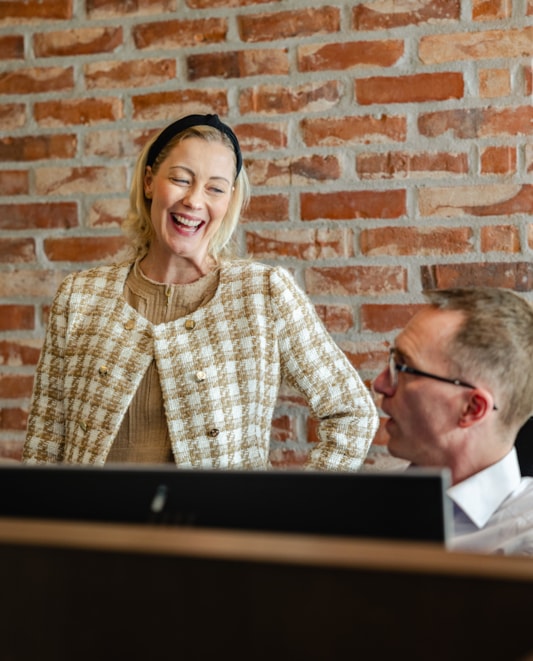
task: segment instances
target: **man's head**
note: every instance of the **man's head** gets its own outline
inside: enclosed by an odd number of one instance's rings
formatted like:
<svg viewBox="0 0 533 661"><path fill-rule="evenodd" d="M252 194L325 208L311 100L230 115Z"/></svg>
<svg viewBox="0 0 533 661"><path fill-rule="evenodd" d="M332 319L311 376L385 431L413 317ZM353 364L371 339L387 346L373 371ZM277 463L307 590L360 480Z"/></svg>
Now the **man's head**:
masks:
<svg viewBox="0 0 533 661"><path fill-rule="evenodd" d="M533 412L533 306L509 290L494 287L428 291L429 305L414 316L398 336L391 354L390 366L375 379L374 390L383 396L382 409L391 418L385 425L390 436L389 447L390 453L421 466L449 466L456 482L498 460L510 449L519 428Z"/></svg>

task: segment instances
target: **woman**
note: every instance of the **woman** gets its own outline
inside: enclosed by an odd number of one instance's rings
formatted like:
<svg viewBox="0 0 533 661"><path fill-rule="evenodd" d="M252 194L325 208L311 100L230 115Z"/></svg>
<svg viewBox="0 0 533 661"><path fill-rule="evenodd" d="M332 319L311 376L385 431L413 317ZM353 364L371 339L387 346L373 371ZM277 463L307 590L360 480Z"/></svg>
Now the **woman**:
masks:
<svg viewBox="0 0 533 661"><path fill-rule="evenodd" d="M106 462L174 463L180 467L268 468L270 427L281 378L300 390L307 399L311 411L319 420L319 442L309 455L307 467L325 469L357 469L364 459L377 426L377 414L369 393L348 360L325 331L311 304L285 270L243 260L225 260L223 256L250 192L237 137L216 115L189 115L171 124L144 148L138 160L131 191L131 211L124 225L137 255L130 262L70 274L62 283L52 305L47 333L37 371L23 459L27 463L62 462L102 465Z"/></svg>

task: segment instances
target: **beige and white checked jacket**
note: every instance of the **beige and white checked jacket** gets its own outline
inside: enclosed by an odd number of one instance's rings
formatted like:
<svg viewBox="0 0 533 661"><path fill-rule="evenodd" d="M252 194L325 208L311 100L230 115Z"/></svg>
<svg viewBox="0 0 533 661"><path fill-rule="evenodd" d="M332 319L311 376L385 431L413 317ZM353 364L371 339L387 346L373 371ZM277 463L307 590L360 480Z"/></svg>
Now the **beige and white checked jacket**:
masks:
<svg viewBox="0 0 533 661"><path fill-rule="evenodd" d="M127 304L122 294L131 262L70 274L62 283L54 299L46 337L37 369L23 460L29 463L62 462L104 465L117 431L143 376L153 359L157 364L174 458L177 466L201 468L265 468L269 466L269 443L272 417L282 379L300 391L308 401L310 412L319 419L319 442L310 454L307 468L358 470L366 455L377 426L377 413L369 392L341 350L325 330L311 303L285 269L242 261L222 265L218 290L210 302L189 316L155 326Z"/></svg>

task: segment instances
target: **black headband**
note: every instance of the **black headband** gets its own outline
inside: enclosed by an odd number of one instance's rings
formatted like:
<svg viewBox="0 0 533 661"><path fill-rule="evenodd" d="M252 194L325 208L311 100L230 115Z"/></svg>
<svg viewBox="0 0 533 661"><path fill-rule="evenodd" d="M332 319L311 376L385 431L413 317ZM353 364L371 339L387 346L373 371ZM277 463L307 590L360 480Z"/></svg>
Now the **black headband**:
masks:
<svg viewBox="0 0 533 661"><path fill-rule="evenodd" d="M174 137L185 130L189 128L201 125L209 126L215 128L226 135L231 140L236 158L236 175L237 177L242 167L242 156L238 140L231 128L222 122L216 114L208 114L204 115L194 114L182 118L174 122L165 128L158 136L149 149L146 164L151 167L162 150L170 141Z"/></svg>

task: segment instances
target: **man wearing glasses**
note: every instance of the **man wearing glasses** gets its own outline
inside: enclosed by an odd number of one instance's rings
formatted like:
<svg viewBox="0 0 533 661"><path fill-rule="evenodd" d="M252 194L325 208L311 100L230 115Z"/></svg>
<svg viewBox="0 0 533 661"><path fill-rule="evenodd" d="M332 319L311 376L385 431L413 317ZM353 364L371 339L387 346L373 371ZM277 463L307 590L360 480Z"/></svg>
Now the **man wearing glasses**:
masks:
<svg viewBox="0 0 533 661"><path fill-rule="evenodd" d="M381 395L381 409L388 417L385 427L389 434L389 453L419 467L449 467L453 479L448 494L454 503L454 534L450 548L482 552L533 555L533 478L521 476L514 443L518 430L533 413L533 306L509 290L494 288L434 290L426 294L430 303L414 316L398 336L390 354L388 366L374 381L374 390Z"/></svg>

